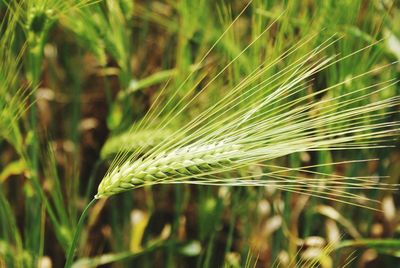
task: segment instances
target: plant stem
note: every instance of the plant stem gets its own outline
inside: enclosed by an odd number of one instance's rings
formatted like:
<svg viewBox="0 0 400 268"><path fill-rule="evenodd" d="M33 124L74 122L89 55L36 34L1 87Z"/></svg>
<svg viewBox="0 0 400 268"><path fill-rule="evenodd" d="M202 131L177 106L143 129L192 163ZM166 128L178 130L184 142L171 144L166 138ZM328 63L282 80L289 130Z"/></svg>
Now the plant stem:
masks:
<svg viewBox="0 0 400 268"><path fill-rule="evenodd" d="M76 228L74 234L72 242L69 248L67 257L66 262L64 268L70 268L72 264L78 239L79 236L83 226L84 220L85 220L87 215L90 208L91 207L95 204L96 200L97 199L91 199L93 200L89 203L88 204L83 211L80 217Z"/></svg>

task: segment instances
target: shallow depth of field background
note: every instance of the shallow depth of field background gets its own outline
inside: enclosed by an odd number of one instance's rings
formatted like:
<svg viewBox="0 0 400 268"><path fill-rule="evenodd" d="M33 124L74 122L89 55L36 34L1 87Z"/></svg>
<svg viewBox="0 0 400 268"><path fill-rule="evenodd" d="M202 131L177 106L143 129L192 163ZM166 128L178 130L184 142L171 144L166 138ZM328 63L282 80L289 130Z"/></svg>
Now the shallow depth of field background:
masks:
<svg viewBox="0 0 400 268"><path fill-rule="evenodd" d="M152 1L90 1L81 6L69 7L60 0L20 1L22 6L12 32L13 38L9 46L16 62L14 88L26 87L29 91L14 139L0 138L0 267L33 267L39 263L41 267L62 267L80 212L91 199L116 152L111 148L108 152L103 145L126 131L143 117L159 91L165 88L165 100L169 98L195 68L196 64L218 39L245 6L247 1L180 0ZM363 208L362 200L354 199L352 205L298 193L281 191L273 187L226 187L183 185L160 185L131 191L98 202L91 210L80 238L75 267L93 267L104 264L110 267L258 267L400 267L400 199L397 191L375 190L365 192L365 196L379 201L373 209ZM318 34L308 46L317 46L332 36L340 39L324 51L325 56L346 55L380 40L377 44L316 74L308 93L337 83L359 73L400 60L400 2L395 0L262 1L254 0L225 36L219 41L203 64L185 84L184 88L202 87L275 20L275 24L219 77L188 114L178 114L175 129L227 92L266 59L280 55L306 35ZM399 138L392 138L383 143L392 147L377 149L307 152L277 159L271 162L291 168L360 159L380 159L364 162L320 166L313 171L348 176L382 176L387 183L400 184L400 161ZM354 83L345 83L338 89L326 94L343 94L350 90L390 79L400 79L400 64L395 63ZM136 146L150 146L159 134L156 129L135 139L114 141L114 150L126 142L134 142ZM400 86L398 82L384 92L391 96L400 95ZM20 148L26 148L34 166L24 164ZM6 18L7 4L14 5L14 1L1 1L0 18ZM394 112L389 120L400 120L399 115ZM271 75L282 67L278 64L271 71ZM21 58L16 57L23 50Z"/></svg>

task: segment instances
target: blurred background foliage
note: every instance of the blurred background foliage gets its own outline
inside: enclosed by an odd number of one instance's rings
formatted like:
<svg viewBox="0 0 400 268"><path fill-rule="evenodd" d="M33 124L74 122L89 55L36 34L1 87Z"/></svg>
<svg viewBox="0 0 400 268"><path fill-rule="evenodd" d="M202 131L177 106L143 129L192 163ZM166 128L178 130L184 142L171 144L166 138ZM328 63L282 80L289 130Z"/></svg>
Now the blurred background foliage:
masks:
<svg viewBox="0 0 400 268"><path fill-rule="evenodd" d="M315 33L315 38L273 66L265 76L272 76L284 66L300 58L304 53L334 37L340 39L322 52L327 56L336 55L344 56L365 47L360 53L340 61L317 73L308 91L292 98L305 96L314 90L328 87L385 64L394 63L389 67L359 79L344 83L337 89L315 98L329 98L382 81L400 78L400 4L397 0L355 0L299 1L253 0L241 16L236 17L248 5L246 1L169 0L161 1L20 0L0 2L1 32L0 53L0 267L61 267L80 212L93 195L110 162L122 145L128 143L134 148L148 149L218 100L259 66L286 53L288 48ZM354 200L355 206L294 192L284 192L274 187L227 187L180 185L175 186L162 185L130 191L97 203L91 211L80 240L78 255L73 267L94 267L100 265L121 267L399 267L400 263L400 200L397 192L374 190L366 192L367 197L379 201L374 209L363 208L363 200ZM352 151L325 151L296 154L275 160L276 164L291 167L315 166L311 171L348 176L387 176L385 182L400 184L400 153L398 139L387 142L393 147ZM126 132L141 121L160 91L164 109L148 123L147 131L133 136ZM176 113L196 92L192 90L206 86L211 80L213 87L200 97L188 114ZM399 82L388 89L370 97L376 99L400 94ZM168 129L157 129L157 123L177 114ZM340 163L352 159L377 159L365 162ZM391 120L399 120L399 114L393 113ZM216 45L203 62L203 56ZM241 53L241 57L230 64Z"/></svg>

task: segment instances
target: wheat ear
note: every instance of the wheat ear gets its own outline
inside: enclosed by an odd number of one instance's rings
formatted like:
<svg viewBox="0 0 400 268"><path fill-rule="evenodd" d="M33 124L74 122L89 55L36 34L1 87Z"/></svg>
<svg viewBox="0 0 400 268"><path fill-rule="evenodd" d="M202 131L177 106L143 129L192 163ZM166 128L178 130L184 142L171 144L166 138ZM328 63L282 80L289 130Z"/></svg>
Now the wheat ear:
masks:
<svg viewBox="0 0 400 268"><path fill-rule="evenodd" d="M99 186L96 198L102 198L147 184L175 182L191 183L191 179L212 182L211 176L215 176L219 173L270 160L297 152L333 149L377 148L376 142L397 134L398 122L381 123L381 119L390 112L390 108L400 104L400 97L393 97L354 108L353 105L362 101L367 102L369 98L394 85L397 81L390 81L354 90L342 95L317 101L305 102L317 94L334 89L333 87L316 92L299 99L292 99L291 96L305 89L308 85L305 81L314 74L327 66L330 61L321 59L310 66L301 66L294 69L290 77L266 92L264 96L254 101L253 107L239 107L236 111L231 108L239 105L231 100L226 103L222 103L198 117L149 151L132 153L127 159L116 159ZM256 89L260 91L264 90L267 81L262 81ZM357 96L359 91L372 91L361 96ZM365 74L352 78L357 79ZM182 133L188 134L182 138ZM311 58L316 56L312 53ZM340 86L343 82L335 86ZM220 178L215 179L220 182Z"/></svg>
<svg viewBox="0 0 400 268"><path fill-rule="evenodd" d="M225 167L234 164L236 159L240 158L243 152L240 150L240 146L230 143L220 142L218 143L200 146L189 146L177 149L167 153L161 153L149 161L149 159L144 160L128 161L121 167L115 169L110 173L103 180L99 186L99 190L95 198L100 198L118 193L145 184L147 182L170 177L194 175L203 173L211 170Z"/></svg>
<svg viewBox="0 0 400 268"><path fill-rule="evenodd" d="M135 132L129 131L108 138L106 142L103 146L100 154L102 159L106 159L119 153L123 153L132 152L139 150L146 151L151 148L158 144L168 137L173 133L172 130L154 130L150 129L148 130L139 131Z"/></svg>

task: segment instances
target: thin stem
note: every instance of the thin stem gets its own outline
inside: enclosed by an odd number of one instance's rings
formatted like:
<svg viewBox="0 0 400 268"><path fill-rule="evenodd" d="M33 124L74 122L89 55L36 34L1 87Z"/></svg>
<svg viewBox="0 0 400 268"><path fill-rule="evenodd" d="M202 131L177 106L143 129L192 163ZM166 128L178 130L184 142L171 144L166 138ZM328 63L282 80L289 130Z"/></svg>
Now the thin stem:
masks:
<svg viewBox="0 0 400 268"><path fill-rule="evenodd" d="M86 206L81 215L78 222L74 235L72 242L69 248L67 257L66 262L64 268L70 268L72 264L73 259L75 254L76 245L77 245L78 238L82 229L84 221L85 221L87 215L90 208L91 207L95 204L96 200L97 199L92 199L92 201Z"/></svg>

